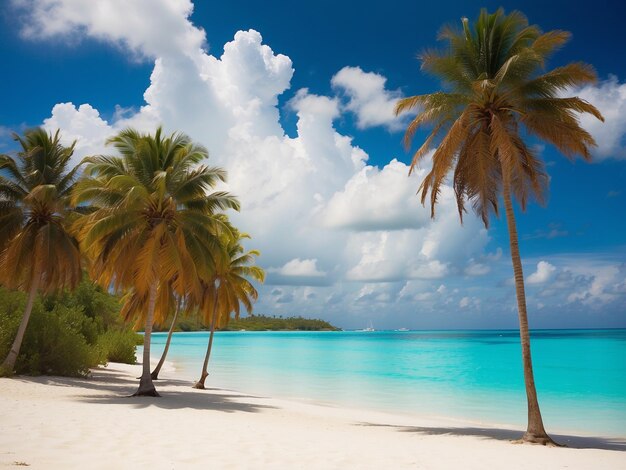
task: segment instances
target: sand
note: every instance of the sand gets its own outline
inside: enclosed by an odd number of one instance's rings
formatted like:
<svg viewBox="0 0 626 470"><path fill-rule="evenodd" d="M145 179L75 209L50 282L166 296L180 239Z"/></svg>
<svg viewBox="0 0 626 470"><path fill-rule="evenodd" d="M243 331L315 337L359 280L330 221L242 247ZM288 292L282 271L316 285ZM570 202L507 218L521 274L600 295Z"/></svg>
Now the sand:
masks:
<svg viewBox="0 0 626 470"><path fill-rule="evenodd" d="M557 448L513 444L509 441L521 435L519 430L493 428L446 420L419 420L413 417L254 396L226 390L212 389L202 391L191 389L191 381L179 380L170 368L157 383L162 398L128 398L136 388L140 367L112 363L107 368L95 369L88 379L49 377L0 379L0 467L24 465L41 469L175 469L198 468L225 469L496 469L626 469L626 440L595 437L554 436L571 447Z"/></svg>

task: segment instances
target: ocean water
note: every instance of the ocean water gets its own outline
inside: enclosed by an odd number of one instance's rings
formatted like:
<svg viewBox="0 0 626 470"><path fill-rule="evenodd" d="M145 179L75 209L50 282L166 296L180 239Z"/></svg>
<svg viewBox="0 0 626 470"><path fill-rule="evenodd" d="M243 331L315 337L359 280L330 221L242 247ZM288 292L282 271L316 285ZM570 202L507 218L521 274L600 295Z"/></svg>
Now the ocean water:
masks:
<svg viewBox="0 0 626 470"><path fill-rule="evenodd" d="M439 416L505 425L524 426L526 422L525 397L518 332L513 330L487 330L479 331L281 332L216 332L209 368L208 386L224 387L250 393L320 402L423 416ZM545 424L550 431L626 437L626 329L607 330L540 330L532 332L532 350L536 383ZM199 378L208 339L207 332L174 333L168 358L184 378ZM154 333L153 338L153 357L159 356L166 340L166 333Z"/></svg>

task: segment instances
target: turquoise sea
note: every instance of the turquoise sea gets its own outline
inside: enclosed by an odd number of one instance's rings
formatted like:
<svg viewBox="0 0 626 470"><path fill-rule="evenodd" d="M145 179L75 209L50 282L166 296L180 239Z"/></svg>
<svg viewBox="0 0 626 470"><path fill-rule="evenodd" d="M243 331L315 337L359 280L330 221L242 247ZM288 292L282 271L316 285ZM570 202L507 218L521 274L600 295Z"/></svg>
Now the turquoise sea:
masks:
<svg viewBox="0 0 626 470"><path fill-rule="evenodd" d="M270 332L218 332L215 337L207 385L257 394L424 416L439 416L506 425L524 426L527 420L518 331L484 331ZM547 428L553 432L573 432L626 438L626 329L606 330L538 330L532 332L532 349L536 380L540 403ZM198 378L206 349L208 332L174 333L168 360L174 363L182 377ZM167 333L154 333L153 338L153 357L160 356Z"/></svg>

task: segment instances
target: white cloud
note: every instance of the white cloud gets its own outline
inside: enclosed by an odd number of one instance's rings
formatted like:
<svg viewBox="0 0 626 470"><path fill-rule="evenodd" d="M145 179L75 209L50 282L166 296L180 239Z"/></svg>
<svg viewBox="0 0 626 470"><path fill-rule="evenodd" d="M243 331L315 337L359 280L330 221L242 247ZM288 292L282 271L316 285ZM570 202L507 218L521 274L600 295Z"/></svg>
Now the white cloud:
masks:
<svg viewBox="0 0 626 470"><path fill-rule="evenodd" d="M475 297L463 296L459 302L459 307L462 309L472 308L476 308L480 306L480 299L479 299Z"/></svg>
<svg viewBox="0 0 626 470"><path fill-rule="evenodd" d="M358 232L350 235L347 245L349 265L352 266L346 275L347 279L354 281L375 282L388 282L409 279L437 279L446 275L449 269L448 265L437 259L430 259L420 253L419 247L423 242L427 232L423 230L403 230L398 231Z"/></svg>
<svg viewBox="0 0 626 470"><path fill-rule="evenodd" d="M419 265L413 267L409 272L409 277L413 278L428 279L437 279L441 278L445 276L449 273L448 265L443 263L438 260L431 260L424 263L417 264Z"/></svg>
<svg viewBox="0 0 626 470"><path fill-rule="evenodd" d="M167 131L182 130L209 148L210 164L227 168L229 176L227 188L240 198L243 212L231 215L236 225L253 236L249 246L261 249L260 265L269 267L267 285L262 287L260 305L281 312L282 305L306 313L336 311L344 314L357 300L362 312L368 308L367 298L377 303L392 303L406 281L422 284L411 296L432 302L446 302L441 277L462 274L471 259L481 260L489 239L479 220L469 214L461 227L451 187L443 187L436 219L431 221L429 210L419 205L415 193L424 169L409 179L407 166L395 159L381 169L367 164L368 156L350 137L337 132L334 124L344 110L340 98L315 95L304 89L295 92L284 111L296 113L296 135L288 136L280 123L279 97L289 89L294 71L292 61L264 44L258 31L240 31L224 48L224 53L218 58L202 50L205 32L189 23L190 2L173 2L171 45L162 43L164 20L150 19L138 30L125 31L116 25L108 32L104 18L96 18L72 1L37 0L25 34L42 37L86 35L132 49L133 55L155 59L143 107L116 113L110 123L102 119L97 110L87 104L59 103L45 122L47 129L61 127L67 139L78 138L80 154L103 152L103 140L128 125L149 132L162 123ZM393 125L386 118L376 122L368 104L383 103L386 110L395 94L384 90L384 77L360 71L363 84L347 81L345 72L336 85L355 98L354 110L365 125ZM128 7L124 1L102 0L101 7L111 8L116 16L133 15L147 6L140 1ZM45 7L50 9L52 24L35 34L45 16ZM156 14L160 15L168 2L155 0ZM365 288L378 281L374 293ZM123 19L124 25L134 24L135 19ZM370 84L373 95L364 93ZM353 95L345 88L352 83Z"/></svg>
<svg viewBox="0 0 626 470"><path fill-rule="evenodd" d="M464 271L466 275L471 276L482 276L488 274L492 269L487 265L476 261L471 259Z"/></svg>
<svg viewBox="0 0 626 470"><path fill-rule="evenodd" d="M392 130L402 129L405 116L396 118L394 110L398 100L403 95L398 91L390 91L385 88L387 79L382 75L371 72L365 72L359 67L343 67L332 79L331 83L334 88L343 91L349 100L345 107L357 116L357 126L362 129L375 126L385 126Z"/></svg>
<svg viewBox="0 0 626 470"><path fill-rule="evenodd" d="M430 212L419 204L419 199L415 195L416 186L418 179L407 177L409 166L394 159L382 169L370 166L366 166L348 180L342 190L334 194L323 209L321 214L323 222L326 226L334 228L342 228L359 231L386 230L394 230L423 227L430 224Z"/></svg>
<svg viewBox="0 0 626 470"><path fill-rule="evenodd" d="M366 284L361 288L357 294L354 299L355 303L367 304L374 303L388 303L391 299L391 295L388 291L388 289L386 286L378 284Z"/></svg>
<svg viewBox="0 0 626 470"><path fill-rule="evenodd" d="M614 265L606 265L604 266L578 267L571 270L575 273L582 273L585 277L567 298L568 302L574 302L579 301L586 305L597 307L612 301L616 299L620 292L619 286L626 281L626 275L620 272L619 267Z"/></svg>
<svg viewBox="0 0 626 470"><path fill-rule="evenodd" d="M203 30L192 25L188 19L193 11L193 3L189 0L99 0L95 2L79 0L13 0L13 4L28 20L24 22L21 32L24 37L35 39L43 39L62 36L75 40L87 36L113 43L138 55L152 58L166 56L194 54L205 45L205 34Z"/></svg>
<svg viewBox="0 0 626 470"><path fill-rule="evenodd" d="M619 83L617 77L612 76L607 80L595 85L588 85L572 93L588 101L599 109L605 119L604 123L587 114L581 116L581 125L590 132L599 146L592 153L597 160L610 159L626 159L626 83Z"/></svg>
<svg viewBox="0 0 626 470"><path fill-rule="evenodd" d="M83 104L76 108L73 103L61 103L54 106L50 117L44 120L43 127L52 132L61 129L63 142L66 146L76 139L76 149L73 158L75 165L85 156L107 153L107 149L104 144L106 138L113 136L115 132L106 121L101 118L99 112L88 104Z"/></svg>
<svg viewBox="0 0 626 470"><path fill-rule="evenodd" d="M324 276L326 273L317 269L317 259L305 259L303 260L296 258L289 261L283 266L280 268L269 268L268 271L272 272L276 272L284 276L300 276L317 277Z"/></svg>
<svg viewBox="0 0 626 470"><path fill-rule="evenodd" d="M528 276L526 281L530 284L541 284L546 282L551 279L556 270L555 266L545 261L539 261L535 272Z"/></svg>

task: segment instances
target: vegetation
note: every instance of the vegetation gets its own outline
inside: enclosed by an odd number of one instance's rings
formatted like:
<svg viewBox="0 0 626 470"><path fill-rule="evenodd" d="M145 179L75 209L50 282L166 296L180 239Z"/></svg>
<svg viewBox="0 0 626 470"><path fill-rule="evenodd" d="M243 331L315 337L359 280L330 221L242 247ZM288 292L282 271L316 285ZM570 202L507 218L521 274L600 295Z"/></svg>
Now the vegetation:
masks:
<svg viewBox="0 0 626 470"><path fill-rule="evenodd" d="M591 135L579 126L579 113L588 113L602 120L602 116L594 106L577 97L565 97L570 87L594 82L596 77L591 65L573 63L545 72L546 59L569 39L569 33L562 31L543 32L536 26L529 26L527 19L519 11L505 15L502 9L491 15L483 9L474 25L463 19L461 30L448 25L442 29L439 37L449 43L445 51L428 51L421 54L422 69L440 78L446 91L410 97L399 101L396 110L398 114L417 107L420 111L407 128L405 140L408 146L419 127L431 125L434 129L414 155L411 170L434 148L432 167L419 188L423 204L429 196L433 218L442 185L451 171L461 221L467 199L487 227L490 213L498 214L500 194L502 195L509 232L511 254L515 278L528 409L528 426L522 441L546 444L555 444L544 429L533 376L523 275L512 200L516 199L523 211L531 198L542 202L548 182L543 163L525 138L536 137L552 144L570 159L577 155L590 160L590 147L596 145Z"/></svg>
<svg viewBox="0 0 626 470"><path fill-rule="evenodd" d="M304 318L300 316L286 317L287 318L273 316L259 315L252 315L236 319L231 318L227 325L216 329L219 331L238 331L242 330L251 331L340 331L340 328L336 327L324 320ZM208 326L201 321L201 319L194 317L190 317L178 321L176 331L201 331L208 330Z"/></svg>
<svg viewBox="0 0 626 470"><path fill-rule="evenodd" d="M89 368L109 361L135 363L135 345L143 338L123 325L119 317L120 301L93 284L85 278L74 292L65 291L54 296L38 296L34 299L29 328L26 330L21 349L15 364L15 371L19 374L37 375L41 374L54 375L79 376L87 374ZM0 287L0 355L8 354L13 338L19 326L24 306L27 301L27 294L17 291L9 291Z"/></svg>
<svg viewBox="0 0 626 470"><path fill-rule="evenodd" d="M167 308L157 308L157 304L169 304L173 292L181 296L199 292L201 279L211 279L223 256L218 236L227 229L222 221L214 216L215 210L238 209L238 202L225 192L210 192L217 182L225 180L225 174L221 169L207 167L200 162L208 157L206 149L195 144L184 133L163 137L160 127L154 135L143 134L131 129L124 130L108 141L119 152L120 156L98 156L87 159L86 176L78 184L73 196L74 204L88 203L94 205L95 211L79 220L77 226L82 249L90 260L90 273L102 286L112 286L117 291L127 291L139 308L131 313L144 322L143 370L136 395L159 396L151 379L150 360L151 333L156 312L166 313ZM157 322L165 319L156 317Z"/></svg>
<svg viewBox="0 0 626 470"><path fill-rule="evenodd" d="M22 148L14 157L0 154L0 219L0 285L28 293L22 316L12 343L0 368L0 374L12 375L38 292L48 294L62 288L74 288L81 279L81 259L78 243L67 228L75 212L70 202L70 196L75 184L78 167L69 168L74 149L74 144L68 147L61 145L58 130L53 136L40 129L27 130L23 138L14 133L14 138Z"/></svg>
<svg viewBox="0 0 626 470"><path fill-rule="evenodd" d="M252 310L252 302L257 299L258 293L249 279L260 282L264 282L264 272L259 266L253 266L255 259L260 253L256 251L244 251L241 240L250 236L241 234L231 226L228 236L222 237L222 243L227 253L227 262L217 270L211 282L202 281L201 295L196 302L200 312L209 323L210 334L200 379L195 383L194 388L203 389L208 372L208 365L214 337L215 328L226 326L230 320L231 312L237 320L240 313L240 304L244 305L249 314Z"/></svg>
<svg viewBox="0 0 626 470"><path fill-rule="evenodd" d="M264 331L268 330L275 331L339 331L340 329L323 320L317 319L311 319L300 317L295 317L279 318L260 315L255 315L230 321L229 325L221 329L227 331L237 331L243 329L247 331Z"/></svg>

